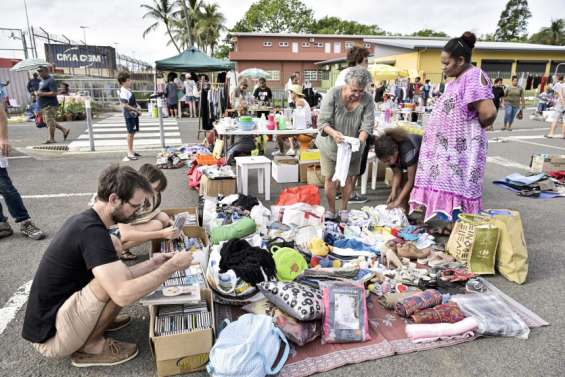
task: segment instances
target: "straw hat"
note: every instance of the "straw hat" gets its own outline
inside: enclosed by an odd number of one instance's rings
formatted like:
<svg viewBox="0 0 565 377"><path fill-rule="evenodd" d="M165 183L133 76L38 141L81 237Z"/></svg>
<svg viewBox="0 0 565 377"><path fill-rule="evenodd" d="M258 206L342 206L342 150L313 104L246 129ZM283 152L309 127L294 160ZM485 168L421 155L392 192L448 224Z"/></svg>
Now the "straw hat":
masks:
<svg viewBox="0 0 565 377"><path fill-rule="evenodd" d="M303 93L302 86L297 84L295 84L290 87L290 91L294 93L296 95L301 97L305 97Z"/></svg>

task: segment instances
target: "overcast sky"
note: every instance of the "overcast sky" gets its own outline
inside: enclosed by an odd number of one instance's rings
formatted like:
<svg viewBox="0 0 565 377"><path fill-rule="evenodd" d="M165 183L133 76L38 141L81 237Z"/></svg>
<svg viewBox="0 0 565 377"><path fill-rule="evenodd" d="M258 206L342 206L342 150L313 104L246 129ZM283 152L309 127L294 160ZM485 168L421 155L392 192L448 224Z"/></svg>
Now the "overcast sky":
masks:
<svg viewBox="0 0 565 377"><path fill-rule="evenodd" d="M142 32L151 22L142 18L144 11L139 4L152 2L154 0L27 0L31 25L42 27L50 33L61 34L78 41L83 39L83 33L80 26L87 26L86 39L88 44L109 45L117 44L118 51L148 62L176 55L174 47L166 46L167 39L162 28L142 39ZM305 4L314 10L315 17L334 16L369 24L375 24L389 32L411 33L424 28L429 28L457 36L466 30L474 31L477 35L494 32L500 13L508 0L355 0L347 3L342 0L303 0ZM532 15L528 27L530 34L550 24L551 19L560 16L556 12L559 3L565 6L565 0L530 0L529 4ZM24 7L24 0L0 0L1 27L26 28L26 21ZM253 1L215 0L226 18L228 28L232 26L242 17ZM16 48L19 44L8 39L8 34L0 31L0 48ZM22 57L18 53L7 51L0 51L1 57Z"/></svg>

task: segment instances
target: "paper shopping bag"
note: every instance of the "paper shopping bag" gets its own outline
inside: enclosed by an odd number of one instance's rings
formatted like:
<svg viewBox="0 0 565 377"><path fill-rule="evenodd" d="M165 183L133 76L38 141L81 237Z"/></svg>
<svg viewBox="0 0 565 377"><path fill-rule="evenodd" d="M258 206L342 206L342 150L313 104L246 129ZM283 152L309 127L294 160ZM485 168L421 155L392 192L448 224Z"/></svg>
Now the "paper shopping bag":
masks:
<svg viewBox="0 0 565 377"><path fill-rule="evenodd" d="M491 219L487 216L468 214L461 214L459 219L455 224L447 244L446 249L448 253L454 256L457 260L466 264L468 270L476 274L495 274L495 261L499 238L499 229L491 223Z"/></svg>
<svg viewBox="0 0 565 377"><path fill-rule="evenodd" d="M524 235L520 212L511 210L495 210L491 209L484 212L492 218L492 223L500 230L500 239L497 252L496 263L496 267L499 273L509 280L516 283L521 284L525 282L528 274L528 253Z"/></svg>

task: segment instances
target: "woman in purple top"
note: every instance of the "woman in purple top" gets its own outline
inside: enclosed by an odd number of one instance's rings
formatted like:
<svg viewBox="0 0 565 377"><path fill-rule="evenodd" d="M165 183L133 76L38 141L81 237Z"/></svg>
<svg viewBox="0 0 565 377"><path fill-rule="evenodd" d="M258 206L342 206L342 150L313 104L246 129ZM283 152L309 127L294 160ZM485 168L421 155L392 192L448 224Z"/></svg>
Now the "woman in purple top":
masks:
<svg viewBox="0 0 565 377"><path fill-rule="evenodd" d="M437 215L442 220L450 222L455 221L459 213L478 213L482 207L482 189L487 149L487 139L485 129L493 123L496 117L496 109L493 102L492 83L485 73L471 64L471 56L476 40L474 33L465 32L461 37L452 39L445 45L441 54L442 67L446 76L456 78L447 84L445 91L435 105L424 134L414 186L410 199L410 210L420 207L425 207L425 222Z"/></svg>

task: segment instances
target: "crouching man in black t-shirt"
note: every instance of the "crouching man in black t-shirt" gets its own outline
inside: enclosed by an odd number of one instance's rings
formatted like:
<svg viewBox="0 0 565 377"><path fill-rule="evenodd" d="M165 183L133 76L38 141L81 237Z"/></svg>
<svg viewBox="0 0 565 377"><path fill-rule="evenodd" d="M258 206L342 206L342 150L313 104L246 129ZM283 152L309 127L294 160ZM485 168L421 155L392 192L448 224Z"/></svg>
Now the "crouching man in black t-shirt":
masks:
<svg viewBox="0 0 565 377"><path fill-rule="evenodd" d="M139 353L136 345L104 337L104 333L124 327L131 319L126 316L118 316L121 308L135 302L157 288L176 271L188 267L192 260L191 253L161 254L148 261L129 267L120 261L109 235L108 228L117 223L128 223L143 204L147 195L152 195L151 184L131 167L114 165L105 170L99 178L98 199L92 208L69 218L49 245L38 268L31 289L22 334L45 357L63 357L71 355L72 364L77 367L102 366L116 365L132 359Z"/></svg>

